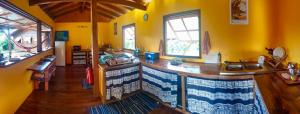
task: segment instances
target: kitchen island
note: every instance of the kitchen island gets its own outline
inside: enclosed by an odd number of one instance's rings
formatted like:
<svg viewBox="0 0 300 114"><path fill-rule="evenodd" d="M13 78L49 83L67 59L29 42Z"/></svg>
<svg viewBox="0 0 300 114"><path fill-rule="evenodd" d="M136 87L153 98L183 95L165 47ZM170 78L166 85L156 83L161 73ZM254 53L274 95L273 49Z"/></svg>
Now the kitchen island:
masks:
<svg viewBox="0 0 300 114"><path fill-rule="evenodd" d="M141 58L130 64L110 67L106 65L99 65L100 69L100 91L103 102L108 102L120 99L124 96L132 94L138 91L145 91L160 101L183 112L200 113L216 113L220 112L233 113L268 113L268 111L255 80L254 79L254 74L235 76L220 75L223 65L219 64L189 63L184 63L178 66L171 65L169 61L161 59L156 61L148 61Z"/></svg>

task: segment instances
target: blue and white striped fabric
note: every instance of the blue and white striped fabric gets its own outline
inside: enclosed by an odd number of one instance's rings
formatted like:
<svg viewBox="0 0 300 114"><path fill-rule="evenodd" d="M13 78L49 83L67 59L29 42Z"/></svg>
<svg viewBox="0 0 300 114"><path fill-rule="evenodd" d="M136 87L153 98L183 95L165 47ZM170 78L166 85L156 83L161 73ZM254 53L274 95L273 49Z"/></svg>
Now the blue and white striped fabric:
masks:
<svg viewBox="0 0 300 114"><path fill-rule="evenodd" d="M121 99L123 94L126 93L130 93L136 91L140 89L139 70L139 66L134 66L132 67L109 71L106 72L106 91L107 89L106 99L109 100L113 97L118 98L116 99Z"/></svg>
<svg viewBox="0 0 300 114"><path fill-rule="evenodd" d="M269 114L269 113L266 106L261 94L259 89L256 83L255 86L256 84L255 89L255 102L254 100L255 104L255 114Z"/></svg>
<svg viewBox="0 0 300 114"><path fill-rule="evenodd" d="M186 80L186 88L187 94L186 92L187 104L187 110L192 113L207 114L254 114L254 83L253 79L237 80L225 80L211 79L197 78L187 77Z"/></svg>
<svg viewBox="0 0 300 114"><path fill-rule="evenodd" d="M106 104L95 106L91 107L89 111L90 114L147 114L159 106L157 105L159 105L156 100L153 99L146 94L142 92L140 92L136 94L119 101L114 102Z"/></svg>
<svg viewBox="0 0 300 114"><path fill-rule="evenodd" d="M170 103L172 107L176 107L178 104L178 98L180 94L178 87L179 87L180 82L180 78L176 73L172 73L158 70L150 68L151 67L142 66L142 72L143 70L142 76L143 80L142 84L142 88L143 90L152 94L156 96L164 102Z"/></svg>

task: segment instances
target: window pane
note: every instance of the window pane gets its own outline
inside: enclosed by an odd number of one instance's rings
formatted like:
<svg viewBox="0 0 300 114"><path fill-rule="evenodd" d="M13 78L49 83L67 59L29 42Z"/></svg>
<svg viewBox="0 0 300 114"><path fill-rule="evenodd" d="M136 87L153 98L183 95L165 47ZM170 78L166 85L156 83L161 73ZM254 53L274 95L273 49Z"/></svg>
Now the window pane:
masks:
<svg viewBox="0 0 300 114"><path fill-rule="evenodd" d="M135 48L135 26L133 25L129 25L131 26L124 27L123 29L123 33L124 37L123 35L124 39L123 37L124 41L124 45L123 43L125 49L130 49L134 50Z"/></svg>
<svg viewBox="0 0 300 114"><path fill-rule="evenodd" d="M200 55L200 37L199 32L200 34L198 18L199 20L199 14L198 12L192 13L190 11L188 15L184 14L172 15L172 16L177 18L173 19L175 18L164 18L168 20L164 20L166 24L165 23L166 44L165 48L166 52L167 55L178 56L184 56L199 57ZM193 14L195 15L190 15Z"/></svg>
<svg viewBox="0 0 300 114"><path fill-rule="evenodd" d="M199 28L199 22L198 17L189 17L187 18L183 18L185 24L188 30L198 30Z"/></svg>
<svg viewBox="0 0 300 114"><path fill-rule="evenodd" d="M182 30L186 30L184 25L181 19L174 19L169 21L174 30L177 31Z"/></svg>
<svg viewBox="0 0 300 114"><path fill-rule="evenodd" d="M167 30L167 35L166 33L167 37L166 35L167 39L172 39L176 38L176 36L172 29L171 28L169 23L166 23L167 27L166 30L167 28L166 32Z"/></svg>
<svg viewBox="0 0 300 114"><path fill-rule="evenodd" d="M52 31L50 27L43 25L42 26L42 50L45 51L51 48L51 31Z"/></svg>
<svg viewBox="0 0 300 114"><path fill-rule="evenodd" d="M189 35L190 35L192 40L199 40L199 31L189 31Z"/></svg>
<svg viewBox="0 0 300 114"><path fill-rule="evenodd" d="M177 38L177 40L190 40L191 39L186 31L182 32L176 32Z"/></svg>
<svg viewBox="0 0 300 114"><path fill-rule="evenodd" d="M31 56L37 53L37 25L36 21L34 21L18 14L12 11L6 9L2 7L0 7L0 24L0 52L1 56L2 54L5 56L0 58L0 65L7 65Z"/></svg>

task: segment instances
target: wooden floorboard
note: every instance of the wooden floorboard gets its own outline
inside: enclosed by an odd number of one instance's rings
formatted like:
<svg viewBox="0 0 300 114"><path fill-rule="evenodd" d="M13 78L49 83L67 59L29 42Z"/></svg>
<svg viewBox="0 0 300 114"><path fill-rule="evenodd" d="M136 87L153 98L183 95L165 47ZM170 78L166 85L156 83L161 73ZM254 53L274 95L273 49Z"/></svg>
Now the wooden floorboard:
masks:
<svg viewBox="0 0 300 114"><path fill-rule="evenodd" d="M34 90L26 100L16 112L16 114L88 114L88 109L92 106L101 104L101 99L93 96L93 90L91 89L87 90L83 89L81 84L81 80L85 78L85 66L69 66L65 67L57 67L56 76L52 78L49 84L49 91L46 92L42 90L42 84L41 86L41 90ZM170 108L164 106L160 106L159 108L154 110L151 114L176 114L179 113Z"/></svg>

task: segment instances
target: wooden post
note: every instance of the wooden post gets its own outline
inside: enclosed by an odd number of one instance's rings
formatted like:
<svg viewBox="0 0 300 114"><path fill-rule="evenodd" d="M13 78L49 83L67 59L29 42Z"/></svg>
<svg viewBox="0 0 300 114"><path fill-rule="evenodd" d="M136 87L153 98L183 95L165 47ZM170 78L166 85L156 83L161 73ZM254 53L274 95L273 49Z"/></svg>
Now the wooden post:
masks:
<svg viewBox="0 0 300 114"><path fill-rule="evenodd" d="M40 20L38 20L37 23L37 50L38 54L40 52L42 52L42 32L41 34L42 30L42 24Z"/></svg>
<svg viewBox="0 0 300 114"><path fill-rule="evenodd" d="M100 95L99 84L99 77L98 60L99 53L98 40L98 36L97 19L98 19L97 16L97 0L92 0L91 3L91 16L92 32L91 43L92 59L92 64L94 79L94 88L93 86L94 92L94 96L97 97Z"/></svg>

